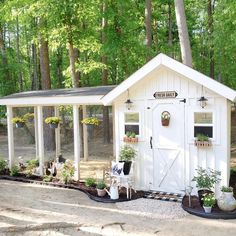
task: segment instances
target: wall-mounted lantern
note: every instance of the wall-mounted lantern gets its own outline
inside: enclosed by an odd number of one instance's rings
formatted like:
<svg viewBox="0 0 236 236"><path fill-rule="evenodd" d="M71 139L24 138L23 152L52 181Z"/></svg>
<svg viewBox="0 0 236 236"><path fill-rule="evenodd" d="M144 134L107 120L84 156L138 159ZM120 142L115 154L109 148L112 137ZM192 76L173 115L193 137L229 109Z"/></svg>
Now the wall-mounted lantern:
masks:
<svg viewBox="0 0 236 236"><path fill-rule="evenodd" d="M131 109L133 102L129 99L127 99L125 103L126 105L126 107L129 111Z"/></svg>
<svg viewBox="0 0 236 236"><path fill-rule="evenodd" d="M199 99L198 100L198 101L201 107L204 108L207 104L208 99L207 99L203 96Z"/></svg>

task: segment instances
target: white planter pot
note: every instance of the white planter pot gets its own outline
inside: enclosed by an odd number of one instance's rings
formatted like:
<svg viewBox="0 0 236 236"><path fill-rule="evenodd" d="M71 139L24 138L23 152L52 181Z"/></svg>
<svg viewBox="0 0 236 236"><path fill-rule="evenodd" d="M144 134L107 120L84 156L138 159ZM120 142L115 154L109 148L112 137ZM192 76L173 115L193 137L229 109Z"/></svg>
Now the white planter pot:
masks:
<svg viewBox="0 0 236 236"><path fill-rule="evenodd" d="M97 189L97 192L98 196L103 197L106 195L106 191L103 189Z"/></svg>
<svg viewBox="0 0 236 236"><path fill-rule="evenodd" d="M233 192L222 192L221 196L217 199L217 203L220 209L224 211L233 211L236 207L236 201L234 197L233 196Z"/></svg>
<svg viewBox="0 0 236 236"><path fill-rule="evenodd" d="M212 209L212 207L209 207L203 206L205 213L211 213Z"/></svg>

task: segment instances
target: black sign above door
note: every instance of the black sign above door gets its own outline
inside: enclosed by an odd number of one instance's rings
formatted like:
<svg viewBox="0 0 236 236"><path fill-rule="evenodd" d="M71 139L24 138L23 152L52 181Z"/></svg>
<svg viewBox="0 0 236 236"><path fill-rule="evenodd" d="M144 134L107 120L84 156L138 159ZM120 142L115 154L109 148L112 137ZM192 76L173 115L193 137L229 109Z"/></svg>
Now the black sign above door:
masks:
<svg viewBox="0 0 236 236"><path fill-rule="evenodd" d="M179 94L175 91L163 91L159 92L156 92L152 95L157 99L161 99L172 98L176 98L178 95Z"/></svg>

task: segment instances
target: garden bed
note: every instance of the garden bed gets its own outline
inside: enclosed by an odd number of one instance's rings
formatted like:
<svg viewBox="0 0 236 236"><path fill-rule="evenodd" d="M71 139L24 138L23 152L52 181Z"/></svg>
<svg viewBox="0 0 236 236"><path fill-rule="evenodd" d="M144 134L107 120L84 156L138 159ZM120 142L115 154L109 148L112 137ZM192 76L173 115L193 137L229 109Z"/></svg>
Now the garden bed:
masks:
<svg viewBox="0 0 236 236"><path fill-rule="evenodd" d="M42 177L33 175L34 176L27 177L23 174L19 174L19 176L15 177L7 175L2 175L1 174L0 179L4 179L6 180L22 182L27 183L31 183L43 185L47 185L49 186L66 188L78 190L84 192L89 198L98 202L108 203L112 203L126 201L133 200L144 197L144 192L142 191L137 191L135 192L132 188L132 195L131 199L127 199L126 190L124 187L120 188L119 193L119 199L115 200L111 199L107 193L104 197L100 197L97 195L97 191L95 187L89 187L85 186L84 182L74 181L73 182L69 184L65 184L61 183L58 179L54 178L51 182L44 182Z"/></svg>
<svg viewBox="0 0 236 236"><path fill-rule="evenodd" d="M236 219L236 210L230 212L226 212L219 209L218 206L214 206L211 213L205 213L203 208L200 204L199 199L197 196L191 196L191 208L189 205L189 197L185 195L182 201L182 208L189 213L194 215L206 218L215 219Z"/></svg>

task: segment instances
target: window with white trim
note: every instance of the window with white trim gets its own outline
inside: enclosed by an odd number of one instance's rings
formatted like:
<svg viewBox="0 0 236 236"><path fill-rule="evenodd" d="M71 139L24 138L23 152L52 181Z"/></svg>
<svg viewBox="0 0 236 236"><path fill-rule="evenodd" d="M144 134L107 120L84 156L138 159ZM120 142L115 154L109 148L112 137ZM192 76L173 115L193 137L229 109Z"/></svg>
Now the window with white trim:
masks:
<svg viewBox="0 0 236 236"><path fill-rule="evenodd" d="M209 137L209 138L213 138L213 113L211 112L194 112L194 137L197 137L198 134L203 134Z"/></svg>
<svg viewBox="0 0 236 236"><path fill-rule="evenodd" d="M140 116L139 112L125 112L124 115L124 130L125 134L128 132L132 132L136 134L137 135L141 134L140 133Z"/></svg>

